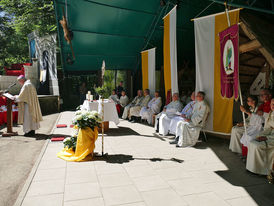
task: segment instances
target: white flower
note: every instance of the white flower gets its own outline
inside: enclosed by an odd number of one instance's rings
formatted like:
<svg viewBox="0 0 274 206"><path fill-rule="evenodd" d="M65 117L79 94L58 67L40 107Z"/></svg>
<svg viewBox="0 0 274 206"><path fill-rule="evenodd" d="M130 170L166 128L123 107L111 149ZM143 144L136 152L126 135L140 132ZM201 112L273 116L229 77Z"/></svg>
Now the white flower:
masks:
<svg viewBox="0 0 274 206"><path fill-rule="evenodd" d="M77 121L82 120L83 116L81 115L77 115L76 118L76 120L79 120Z"/></svg>
<svg viewBox="0 0 274 206"><path fill-rule="evenodd" d="M63 141L64 143L68 141L71 141L71 138L69 137L65 138Z"/></svg>

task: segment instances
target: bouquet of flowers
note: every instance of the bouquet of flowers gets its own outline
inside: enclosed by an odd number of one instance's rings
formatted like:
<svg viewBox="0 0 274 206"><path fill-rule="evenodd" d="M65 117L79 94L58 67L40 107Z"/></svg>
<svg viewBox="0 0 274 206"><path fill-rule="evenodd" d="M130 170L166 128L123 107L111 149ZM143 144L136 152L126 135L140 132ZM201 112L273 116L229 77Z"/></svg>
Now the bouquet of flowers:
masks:
<svg viewBox="0 0 274 206"><path fill-rule="evenodd" d="M68 149L72 149L74 152L76 148L77 138L77 136L72 136L74 137L68 137L63 140L64 148L67 147Z"/></svg>
<svg viewBox="0 0 274 206"><path fill-rule="evenodd" d="M90 127L93 131L95 127L99 127L102 121L102 120L98 112L96 111L90 111L82 110L78 110L77 112L76 110L75 116L72 122L73 124L74 125L78 127L79 128L81 128Z"/></svg>

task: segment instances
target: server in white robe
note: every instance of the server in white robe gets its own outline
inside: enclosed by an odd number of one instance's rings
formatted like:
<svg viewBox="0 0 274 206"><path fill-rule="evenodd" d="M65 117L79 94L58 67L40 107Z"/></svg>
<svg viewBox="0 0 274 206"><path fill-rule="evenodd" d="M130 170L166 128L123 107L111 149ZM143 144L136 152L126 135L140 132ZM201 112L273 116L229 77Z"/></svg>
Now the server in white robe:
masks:
<svg viewBox="0 0 274 206"><path fill-rule="evenodd" d="M242 146L240 140L244 133L244 127L243 123L238 123L238 124L232 127L229 148L232 152L238 153L242 153ZM247 105L249 106L249 110L246 109L242 106L240 106L240 110L246 114L249 116L246 119L246 125L248 126L250 121L251 115L256 113L258 108L257 106L258 100L259 99L255 96L252 95L247 98Z"/></svg>
<svg viewBox="0 0 274 206"><path fill-rule="evenodd" d="M22 87L19 94L14 97L15 101L18 102L18 124L23 124L23 130L25 134L25 136L34 136L35 134L35 130L39 129L41 127L40 126L39 122L42 121L42 116L40 106L38 99L36 90L35 88L30 81L31 80L26 80L24 76L20 75L17 80L22 86Z"/></svg>
<svg viewBox="0 0 274 206"><path fill-rule="evenodd" d="M264 130L257 136L256 140L251 140L248 146L248 151L246 165L246 169L254 173L263 175L267 175L272 168L274 161L274 99L272 99L271 104L271 111L266 117L264 128Z"/></svg>
<svg viewBox="0 0 274 206"><path fill-rule="evenodd" d="M119 104L119 98L117 94L116 95L116 90L112 90L112 94L110 95L108 99L113 101L113 102L117 104L118 102Z"/></svg>
<svg viewBox="0 0 274 206"><path fill-rule="evenodd" d="M179 95L178 93L174 93L172 97L172 102L168 104L168 105L164 107L163 111L156 116L155 127L156 132L157 130L157 125L159 125L159 134L164 136L168 134L170 122L173 117L177 115L175 114L178 113L182 110L182 104L179 100Z"/></svg>
<svg viewBox="0 0 274 206"><path fill-rule="evenodd" d="M189 119L191 115L194 107L195 101L195 93L194 91L191 95L191 99L192 101L187 104L181 112L180 115L178 115L172 118L171 122L170 123L169 129L169 133L175 135L176 131L177 123L180 121L185 119L185 118Z"/></svg>
<svg viewBox="0 0 274 206"><path fill-rule="evenodd" d="M119 104L122 105L120 106L124 108L126 105L127 107L127 105L129 101L128 95L127 97L125 90L124 92L124 89L121 93L121 96L119 100Z"/></svg>
<svg viewBox="0 0 274 206"><path fill-rule="evenodd" d="M125 107L124 108L123 114L122 117L123 119L127 119L129 115L129 112L130 108L136 105L139 105L142 101L144 97L143 98L143 94L142 90L138 90L137 92L137 96L134 98L132 102Z"/></svg>
<svg viewBox="0 0 274 206"><path fill-rule="evenodd" d="M141 112L140 110L140 115L143 120L147 120L148 124L152 125L152 119L154 114L158 114L160 111L162 105L162 101L158 91L155 92L155 97L148 103L147 107L142 107Z"/></svg>
<svg viewBox="0 0 274 206"><path fill-rule="evenodd" d="M196 100L191 117L189 118L191 119L186 119L178 122L177 125L176 132L176 136L178 141L176 147L181 147L194 146L198 140L200 132L200 131L204 125L209 112L209 106L204 102L205 93L201 91L199 92L198 92L196 96Z"/></svg>
<svg viewBox="0 0 274 206"><path fill-rule="evenodd" d="M135 105L130 108L129 115L129 119L133 121L135 121L135 119L131 117L140 117L140 112L142 107L147 107L148 104L151 98L150 96L150 92L149 89L145 89L144 92L144 97L142 101L138 104Z"/></svg>

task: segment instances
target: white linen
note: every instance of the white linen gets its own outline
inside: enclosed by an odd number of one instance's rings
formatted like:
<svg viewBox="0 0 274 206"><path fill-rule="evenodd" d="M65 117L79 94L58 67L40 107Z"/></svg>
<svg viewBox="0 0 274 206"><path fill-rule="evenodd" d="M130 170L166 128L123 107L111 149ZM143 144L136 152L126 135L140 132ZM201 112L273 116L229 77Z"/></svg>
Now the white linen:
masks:
<svg viewBox="0 0 274 206"><path fill-rule="evenodd" d="M248 147L250 141L256 138L256 137L262 130L262 125L264 121L264 117L256 114L252 114L250 118L250 121L248 126L247 129L246 134L245 132L240 140L240 142L246 147Z"/></svg>
<svg viewBox="0 0 274 206"><path fill-rule="evenodd" d="M104 101L104 117L103 121L110 121L114 122L117 126L119 124L119 120L117 111L116 106L114 102ZM99 111L99 102L97 101L90 102L86 100L85 100L81 108L86 110L91 111L96 110L94 111Z"/></svg>
<svg viewBox="0 0 274 206"><path fill-rule="evenodd" d="M267 175L269 170L272 169L272 166L274 162L274 129L273 131L274 125L274 114L272 111L266 118L266 122L264 127L264 131L259 134L258 136L265 136L269 139L266 141L267 143L267 147L265 142L259 142L255 140L250 141L249 145L248 146L248 152L247 156L246 169L254 173L263 175Z"/></svg>
<svg viewBox="0 0 274 206"><path fill-rule="evenodd" d="M190 122L182 121L178 122L177 124L176 133L176 137L180 137L179 138L177 145L181 147L194 146L198 140L201 128L204 126L207 116L209 112L209 108L207 104L203 101L199 102L196 102L192 113Z"/></svg>
<svg viewBox="0 0 274 206"><path fill-rule="evenodd" d="M242 148L240 140L244 133L244 127L234 126L231 131L231 136L230 140L229 149L233 152L238 153L242 153Z"/></svg>

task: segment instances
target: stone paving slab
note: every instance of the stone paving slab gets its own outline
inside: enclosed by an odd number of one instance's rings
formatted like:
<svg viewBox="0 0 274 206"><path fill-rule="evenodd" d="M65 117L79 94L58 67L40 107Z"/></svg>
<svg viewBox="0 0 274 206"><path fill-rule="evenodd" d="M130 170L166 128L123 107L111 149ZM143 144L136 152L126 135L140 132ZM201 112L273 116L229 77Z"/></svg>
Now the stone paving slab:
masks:
<svg viewBox="0 0 274 206"><path fill-rule="evenodd" d="M210 138L208 143L200 142L196 146L182 149L169 144L170 137L160 137L155 135L152 127L136 123L134 124L122 120L118 128L111 122L109 131L105 136L105 151L109 155L104 159L95 156L94 161L84 162L67 162L57 158L56 154L63 148L62 142L53 142L49 143L28 191L23 202L23 206L56 206L79 206L83 205L104 206L120 205L127 206L181 206L185 205L194 206L208 206L265 205L270 206L274 204L274 186L267 184L265 177L252 174L245 170L245 166L238 156L228 151L228 141ZM63 112L58 123L71 124L73 112ZM53 134L70 135L73 130L69 128L56 129ZM101 154L101 144L102 138L100 134L96 143L95 153Z"/></svg>

